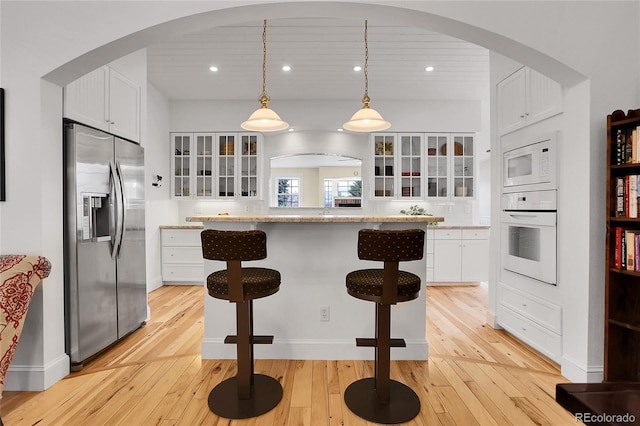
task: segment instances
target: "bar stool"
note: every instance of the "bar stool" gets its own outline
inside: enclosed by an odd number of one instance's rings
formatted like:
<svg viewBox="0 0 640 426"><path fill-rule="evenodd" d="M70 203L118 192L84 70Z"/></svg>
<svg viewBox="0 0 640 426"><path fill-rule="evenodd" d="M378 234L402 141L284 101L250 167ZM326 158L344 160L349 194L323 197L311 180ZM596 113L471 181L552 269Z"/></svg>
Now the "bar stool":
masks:
<svg viewBox="0 0 640 426"><path fill-rule="evenodd" d="M237 375L218 384L209 394L208 405L211 411L222 417L236 419L255 417L271 410L281 401L283 393L282 387L278 380L267 375L254 374L254 363L253 344L271 344L274 336L253 336L253 300L275 294L279 289L282 275L274 269L241 267L241 261L266 259L266 233L260 230L238 231L204 230L201 234L203 255L204 259L226 261L227 269L214 272L207 276L207 288L210 296L236 304L236 336L226 336L225 343L237 344Z"/></svg>
<svg viewBox="0 0 640 426"><path fill-rule="evenodd" d="M422 229L389 230L361 229L358 236L358 259L384 262L384 269L367 269L350 272L346 277L346 285L348 294L354 297L376 303L376 316L375 338L356 338L356 346L375 347L375 377L362 379L350 384L345 391L344 398L346 404L353 413L368 421L386 424L393 424L406 422L414 418L420 411L420 401L416 393L405 384L390 379L390 347L406 347L405 339L390 339L390 309L392 304L417 299L421 285L421 278L414 274L399 270L399 262L423 259L423 254L425 233Z"/></svg>

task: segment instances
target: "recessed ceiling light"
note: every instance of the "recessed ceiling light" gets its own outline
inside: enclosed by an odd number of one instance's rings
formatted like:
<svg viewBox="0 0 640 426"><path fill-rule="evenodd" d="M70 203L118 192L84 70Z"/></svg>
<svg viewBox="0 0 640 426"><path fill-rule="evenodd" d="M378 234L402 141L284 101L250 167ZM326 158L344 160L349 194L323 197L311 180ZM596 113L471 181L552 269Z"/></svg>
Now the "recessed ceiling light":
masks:
<svg viewBox="0 0 640 426"><path fill-rule="evenodd" d="M210 65L209 70L213 72L217 72L218 71L218 67L214 66L211 66Z"/></svg>
<svg viewBox="0 0 640 426"><path fill-rule="evenodd" d="M358 65L357 65L353 67L353 71L361 71L362 69L362 67Z"/></svg>
<svg viewBox="0 0 640 426"><path fill-rule="evenodd" d="M344 129L342 128L338 128L337 131L340 132L344 131Z"/></svg>
<svg viewBox="0 0 640 426"><path fill-rule="evenodd" d="M284 65L282 68L283 71L289 71L291 70L291 66L287 65Z"/></svg>
<svg viewBox="0 0 640 426"><path fill-rule="evenodd" d="M430 72L434 71L435 68L432 66L427 66L425 69L426 72Z"/></svg>
<svg viewBox="0 0 640 426"><path fill-rule="evenodd" d="M296 129L292 128L289 128L288 131L290 132L292 132Z"/></svg>

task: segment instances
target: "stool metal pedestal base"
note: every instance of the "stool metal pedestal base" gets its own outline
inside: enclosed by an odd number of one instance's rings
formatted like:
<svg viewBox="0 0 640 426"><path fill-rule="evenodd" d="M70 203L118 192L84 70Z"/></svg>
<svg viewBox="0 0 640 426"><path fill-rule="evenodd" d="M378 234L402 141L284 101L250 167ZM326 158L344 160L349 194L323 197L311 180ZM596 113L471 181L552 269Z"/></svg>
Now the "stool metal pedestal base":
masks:
<svg viewBox="0 0 640 426"><path fill-rule="evenodd" d="M395 424L407 422L417 416L420 411L420 401L416 393L410 388L402 383L392 380L390 382L390 394L389 403L385 404L378 403L376 397L375 382L375 378L366 378L354 382L347 387L344 394L344 399L346 404L351 411L358 416L368 421L385 424Z"/></svg>
<svg viewBox="0 0 640 426"><path fill-rule="evenodd" d="M211 411L221 417L232 419L240 419L256 417L269 411L275 407L281 401L283 394L283 390L281 384L275 378L265 375L255 374L253 377L253 385L250 399L238 399L238 382L236 377L229 378L216 386L210 393L208 399L208 405Z"/></svg>

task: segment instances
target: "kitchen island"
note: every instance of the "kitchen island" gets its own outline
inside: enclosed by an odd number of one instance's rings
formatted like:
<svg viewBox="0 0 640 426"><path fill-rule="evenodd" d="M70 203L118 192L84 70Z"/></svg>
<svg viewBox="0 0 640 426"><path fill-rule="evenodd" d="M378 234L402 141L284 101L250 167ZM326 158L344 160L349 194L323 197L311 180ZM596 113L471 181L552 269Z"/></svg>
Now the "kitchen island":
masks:
<svg viewBox="0 0 640 426"><path fill-rule="evenodd" d="M426 230L429 223L444 221L442 217L397 215L389 216L351 215L214 215L188 217L188 222L202 222L205 229L239 230L260 229L266 231L268 258L260 261L247 262L246 266L261 266L280 270L282 277L280 292L254 302L254 333L274 335L273 345L256 345L255 350L257 358L284 359L373 359L372 348L355 347L355 337L374 337L374 304L351 297L346 292L345 277L350 271L368 268L382 268L382 262L360 261L357 256L357 243L358 231L363 228L390 229L420 228ZM391 350L392 359L426 360L428 355L426 336L426 256L421 261L401 262L401 269L414 273L422 278L423 288L418 299L398 304L392 308L392 337L405 338L408 347ZM235 333L235 312L233 304L206 295L204 309L204 336L201 355L205 359L232 359L236 357L235 345L224 345L224 337ZM223 262L205 260L204 278L213 271L226 268ZM321 319L321 310L329 314Z"/></svg>

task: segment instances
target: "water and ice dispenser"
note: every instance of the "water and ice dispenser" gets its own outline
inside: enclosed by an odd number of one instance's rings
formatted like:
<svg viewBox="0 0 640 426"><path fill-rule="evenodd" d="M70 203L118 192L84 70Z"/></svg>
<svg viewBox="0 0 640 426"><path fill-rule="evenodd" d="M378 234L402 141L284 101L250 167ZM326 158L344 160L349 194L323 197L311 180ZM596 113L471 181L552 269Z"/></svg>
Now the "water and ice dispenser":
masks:
<svg viewBox="0 0 640 426"><path fill-rule="evenodd" d="M82 199L83 203L82 208L82 240L98 242L111 240L110 226L112 219L111 217L110 198L109 194L89 193L82 193Z"/></svg>

